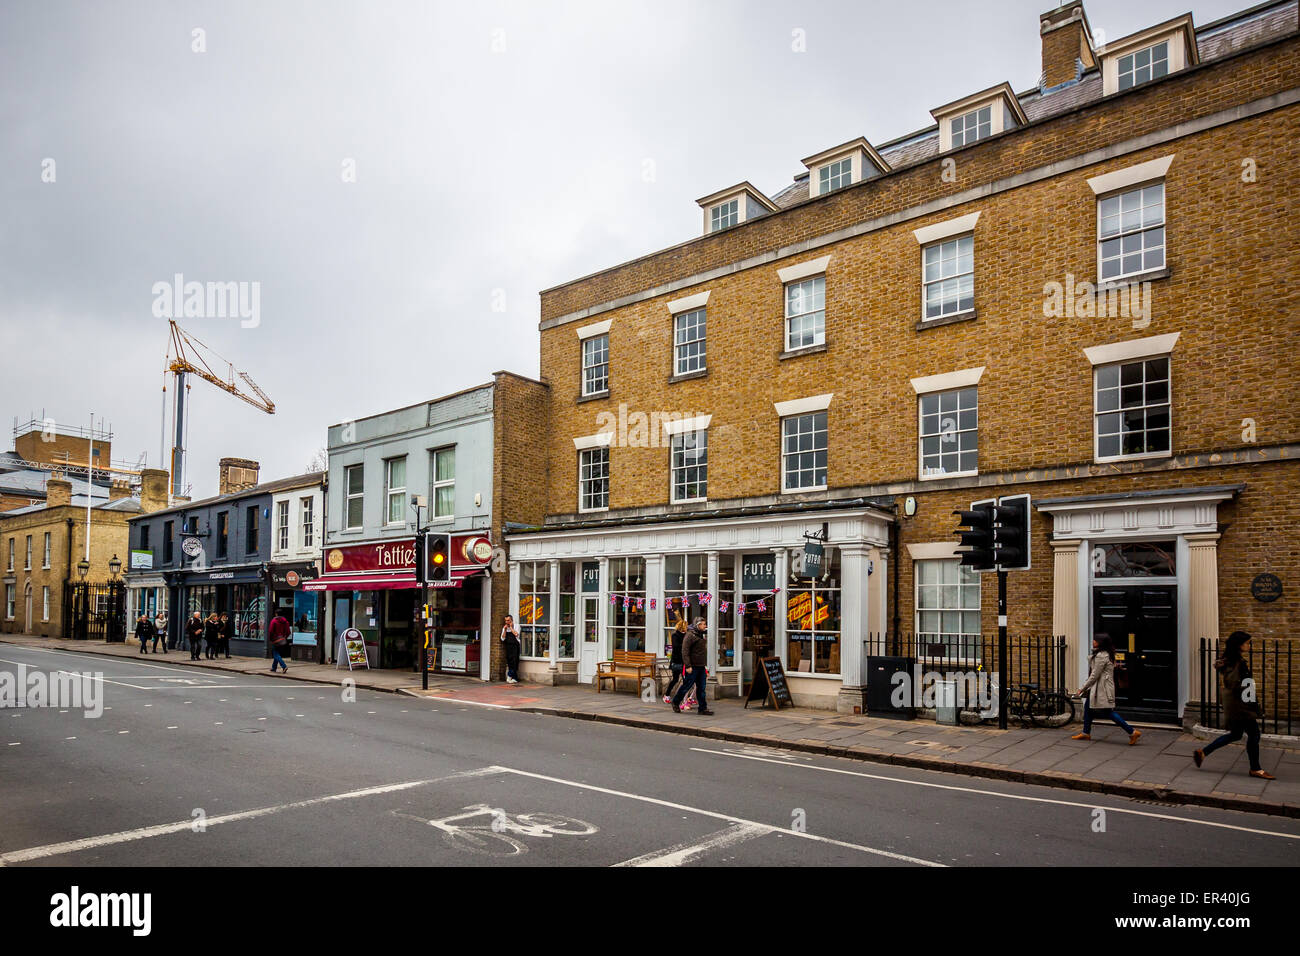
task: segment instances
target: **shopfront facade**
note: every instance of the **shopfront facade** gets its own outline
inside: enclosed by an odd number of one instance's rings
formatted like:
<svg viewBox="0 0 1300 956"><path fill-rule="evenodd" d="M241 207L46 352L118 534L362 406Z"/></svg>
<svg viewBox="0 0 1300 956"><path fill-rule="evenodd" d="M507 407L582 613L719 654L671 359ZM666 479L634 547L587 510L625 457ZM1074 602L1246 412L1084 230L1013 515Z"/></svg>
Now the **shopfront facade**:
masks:
<svg viewBox="0 0 1300 956"><path fill-rule="evenodd" d="M510 535L510 605L516 609L523 644L522 677L546 683L591 683L599 662L609 660L615 650L644 651L664 656L678 614L689 622L699 615L707 619L710 680L722 696L745 694L761 658L780 657L797 704L826 710L862 707L865 670L863 651L867 634L884 630L888 590L890 513L859 503L784 514L744 514L632 526L571 526ZM805 535L822 534L827 537L823 564L814 575L807 572L804 560Z"/></svg>

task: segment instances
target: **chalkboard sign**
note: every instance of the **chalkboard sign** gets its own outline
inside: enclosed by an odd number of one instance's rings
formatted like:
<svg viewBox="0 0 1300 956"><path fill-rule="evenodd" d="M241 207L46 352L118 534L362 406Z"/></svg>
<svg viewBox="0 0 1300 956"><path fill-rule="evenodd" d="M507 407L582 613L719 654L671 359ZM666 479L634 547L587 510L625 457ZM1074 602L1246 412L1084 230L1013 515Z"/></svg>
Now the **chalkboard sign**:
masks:
<svg viewBox="0 0 1300 956"><path fill-rule="evenodd" d="M766 707L769 700L775 709L794 706L781 660L777 657L760 658L759 668L755 675L744 707L754 700L762 700Z"/></svg>

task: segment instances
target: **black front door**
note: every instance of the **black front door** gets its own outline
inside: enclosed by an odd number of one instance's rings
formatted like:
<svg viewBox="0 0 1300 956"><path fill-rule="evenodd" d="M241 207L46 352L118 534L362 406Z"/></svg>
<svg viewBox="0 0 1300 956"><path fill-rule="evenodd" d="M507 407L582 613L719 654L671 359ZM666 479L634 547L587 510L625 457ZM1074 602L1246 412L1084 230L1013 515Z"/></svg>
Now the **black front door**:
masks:
<svg viewBox="0 0 1300 956"><path fill-rule="evenodd" d="M1177 588L1173 586L1134 586L1094 586L1093 609L1094 634L1105 633L1113 640L1116 652L1116 706L1124 717L1143 720L1177 722L1178 670L1177 621Z"/></svg>

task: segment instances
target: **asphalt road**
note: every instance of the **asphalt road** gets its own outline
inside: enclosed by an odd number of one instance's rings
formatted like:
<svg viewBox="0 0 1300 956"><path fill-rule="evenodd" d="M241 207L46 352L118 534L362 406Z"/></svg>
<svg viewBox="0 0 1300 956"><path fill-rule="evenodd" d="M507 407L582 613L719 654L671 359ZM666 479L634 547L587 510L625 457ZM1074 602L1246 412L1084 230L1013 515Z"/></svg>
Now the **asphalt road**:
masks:
<svg viewBox="0 0 1300 956"><path fill-rule="evenodd" d="M1300 821L1200 808L1171 808L1127 799L730 745L700 738L362 691L346 702L338 687L171 666L160 656L136 662L0 644L0 671L95 672L103 689L103 715L92 719L73 709L27 707L0 711L0 865L568 865L953 866L986 865L1290 866L1300 859Z"/></svg>

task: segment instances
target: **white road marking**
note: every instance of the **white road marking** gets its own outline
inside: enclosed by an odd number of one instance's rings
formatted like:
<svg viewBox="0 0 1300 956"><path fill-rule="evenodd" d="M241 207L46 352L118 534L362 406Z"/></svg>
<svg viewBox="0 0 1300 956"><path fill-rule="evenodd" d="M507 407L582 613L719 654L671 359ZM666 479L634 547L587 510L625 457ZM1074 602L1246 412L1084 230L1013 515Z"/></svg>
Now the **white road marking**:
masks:
<svg viewBox="0 0 1300 956"><path fill-rule="evenodd" d="M127 734L131 732L128 730L121 730L117 732L119 735L123 734Z"/></svg>
<svg viewBox="0 0 1300 956"><path fill-rule="evenodd" d="M180 821L24 849L0 854L0 866L23 862L193 830L194 819L188 818ZM501 768L488 767L475 770L458 772L442 777L379 786L207 818L205 822L206 827L260 818L284 811L396 792L460 778L479 776L502 772Z"/></svg>
<svg viewBox="0 0 1300 956"><path fill-rule="evenodd" d="M922 781L917 781L838 768L825 767L812 764L795 765L768 758L693 747L694 751L742 759L759 761L796 769L812 770L916 786L989 796L1006 799L1017 800L1093 810L1101 805L1097 803L1087 803L1016 794ZM1107 813L1118 813L1257 834L1295 840L1300 840L1300 835L1241 826L1119 807L1105 806Z"/></svg>
<svg viewBox="0 0 1300 956"><path fill-rule="evenodd" d="M111 655L98 655L28 646L15 644L9 646L36 653L52 654L65 657L73 657L89 661L94 661L103 666L106 661L136 667L162 670L178 674L193 674L193 671L186 671L183 667L179 667L135 661L123 661ZM236 679L237 675L213 673L209 675L215 679L224 679L229 680ZM19 662L0 659L0 661L11 663ZM136 675L128 675L141 679L149 679Z"/></svg>
<svg viewBox="0 0 1300 956"><path fill-rule="evenodd" d="M510 709L509 705L472 701L451 697L441 697L429 699L440 701L453 702L468 705L485 707L495 709Z"/></svg>
<svg viewBox="0 0 1300 956"><path fill-rule="evenodd" d="M726 814L663 800L656 798L535 773L497 765L496 770L585 790L612 795L721 820L732 824L776 830L770 825ZM781 834L849 849L924 866L944 868L945 864L812 834L793 830L781 830Z"/></svg>
<svg viewBox="0 0 1300 956"><path fill-rule="evenodd" d="M178 729L178 725L168 725L166 729Z"/></svg>
<svg viewBox="0 0 1300 956"><path fill-rule="evenodd" d="M11 742L7 745L10 746L19 746L21 742Z"/></svg>
<svg viewBox="0 0 1300 956"><path fill-rule="evenodd" d="M65 737L65 740L75 740L78 738L74 736L69 736L71 737Z"/></svg>
<svg viewBox="0 0 1300 956"><path fill-rule="evenodd" d="M733 825L692 843L684 843L642 855L614 865L618 867L675 867L680 866L712 850L720 849L771 833L776 828L764 826Z"/></svg>

